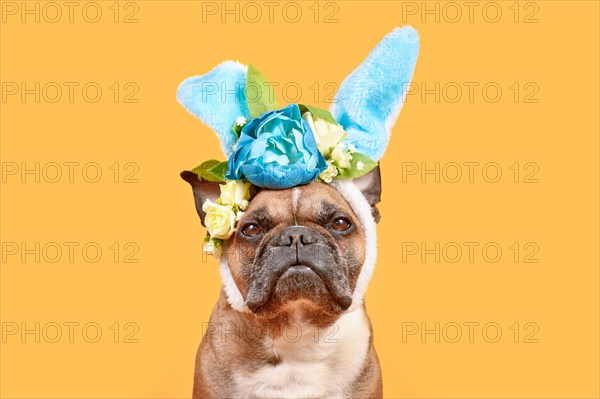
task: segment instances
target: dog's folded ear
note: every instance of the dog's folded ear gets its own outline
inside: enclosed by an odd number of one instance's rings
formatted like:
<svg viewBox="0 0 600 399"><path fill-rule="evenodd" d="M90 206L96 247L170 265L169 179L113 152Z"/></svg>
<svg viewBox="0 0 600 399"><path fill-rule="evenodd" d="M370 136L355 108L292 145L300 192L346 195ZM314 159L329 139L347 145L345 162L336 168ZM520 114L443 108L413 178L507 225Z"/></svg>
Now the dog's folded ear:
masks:
<svg viewBox="0 0 600 399"><path fill-rule="evenodd" d="M371 206L371 212L376 223L380 221L380 214L378 209L376 206L381 200L381 192L382 190L380 169L379 165L366 174L358 178L353 179L353 183L358 187Z"/></svg>
<svg viewBox="0 0 600 399"><path fill-rule="evenodd" d="M195 173L186 170L186 171L181 172L180 176L191 185L195 202L196 209L203 225L204 225L206 213L202 210L202 206L207 199L215 202L220 195L219 183L202 179Z"/></svg>

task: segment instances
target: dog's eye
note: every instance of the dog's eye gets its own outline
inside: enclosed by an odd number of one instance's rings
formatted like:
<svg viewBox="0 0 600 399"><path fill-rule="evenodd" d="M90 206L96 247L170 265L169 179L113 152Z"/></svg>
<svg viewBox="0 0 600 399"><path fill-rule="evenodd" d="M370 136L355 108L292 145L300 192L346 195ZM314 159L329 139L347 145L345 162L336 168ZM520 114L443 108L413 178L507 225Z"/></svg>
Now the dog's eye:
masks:
<svg viewBox="0 0 600 399"><path fill-rule="evenodd" d="M243 227L242 232L245 235L251 237L255 236L261 233L261 229L257 224L253 223L248 223Z"/></svg>
<svg viewBox="0 0 600 399"><path fill-rule="evenodd" d="M350 221L346 218L342 217L339 217L335 219L331 225L331 228L338 231L343 231L348 230L351 226L352 225Z"/></svg>

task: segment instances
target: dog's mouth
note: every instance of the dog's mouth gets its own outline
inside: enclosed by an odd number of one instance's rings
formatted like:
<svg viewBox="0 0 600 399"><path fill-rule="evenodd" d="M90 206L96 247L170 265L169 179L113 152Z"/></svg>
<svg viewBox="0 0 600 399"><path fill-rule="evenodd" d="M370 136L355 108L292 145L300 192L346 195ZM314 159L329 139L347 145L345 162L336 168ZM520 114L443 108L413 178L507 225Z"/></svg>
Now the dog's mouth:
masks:
<svg viewBox="0 0 600 399"><path fill-rule="evenodd" d="M343 311L350 307L352 300L351 291L346 277L334 267L328 266L320 262L315 262L309 259L296 260L293 262L281 263L275 267L271 267L270 273L265 273L254 280L251 285L246 298L246 304L251 311L255 313L261 312L273 298L285 302L297 299L303 299L311 301L324 301L325 297L329 297L328 303L332 298L339 310Z"/></svg>
<svg viewBox="0 0 600 399"><path fill-rule="evenodd" d="M296 264L290 265L281 275L278 280L278 281L282 279L284 277L290 274L295 273L305 273L312 274L318 276L318 274L313 271L309 266L302 264L298 263Z"/></svg>

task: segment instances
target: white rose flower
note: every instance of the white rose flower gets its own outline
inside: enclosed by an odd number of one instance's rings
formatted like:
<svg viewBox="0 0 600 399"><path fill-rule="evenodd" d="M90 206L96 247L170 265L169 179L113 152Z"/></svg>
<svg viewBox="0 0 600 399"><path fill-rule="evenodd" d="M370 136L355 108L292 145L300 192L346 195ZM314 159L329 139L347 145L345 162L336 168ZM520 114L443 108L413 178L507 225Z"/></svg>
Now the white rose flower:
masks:
<svg viewBox="0 0 600 399"><path fill-rule="evenodd" d="M337 162L339 167L344 169L350 167L350 161L352 158L351 154L347 151L343 143L338 143L334 148L331 153L331 159Z"/></svg>
<svg viewBox="0 0 600 399"><path fill-rule="evenodd" d="M219 205L207 199L201 208L206 214L204 221L211 238L225 239L229 239L235 230L236 216L232 209L232 206L228 205Z"/></svg>
<svg viewBox="0 0 600 399"><path fill-rule="evenodd" d="M237 126L243 127L241 126L243 126L247 123L247 119L245 117L241 116L237 118L236 118L235 122Z"/></svg>
<svg viewBox="0 0 600 399"><path fill-rule="evenodd" d="M214 242L210 241L204 243L204 248L203 246L204 253L211 255L216 256L219 254L220 250L220 248L217 248Z"/></svg>
<svg viewBox="0 0 600 399"><path fill-rule="evenodd" d="M237 206L243 211L248 205L248 200L250 197L250 191L249 193L250 186L250 182L234 181L229 181L224 185L220 185L220 190L221 194L220 197L222 205L226 205Z"/></svg>
<svg viewBox="0 0 600 399"><path fill-rule="evenodd" d="M336 166L331 162L327 162L328 166L326 170L325 170L319 174L320 179L324 181L326 183L331 183L332 179L339 174Z"/></svg>
<svg viewBox="0 0 600 399"><path fill-rule="evenodd" d="M346 134L341 125L332 123L318 118L314 118L310 112L305 112L301 117L306 120L314 134L315 140L318 148L322 155L325 156L329 153L330 148L336 145L345 138Z"/></svg>

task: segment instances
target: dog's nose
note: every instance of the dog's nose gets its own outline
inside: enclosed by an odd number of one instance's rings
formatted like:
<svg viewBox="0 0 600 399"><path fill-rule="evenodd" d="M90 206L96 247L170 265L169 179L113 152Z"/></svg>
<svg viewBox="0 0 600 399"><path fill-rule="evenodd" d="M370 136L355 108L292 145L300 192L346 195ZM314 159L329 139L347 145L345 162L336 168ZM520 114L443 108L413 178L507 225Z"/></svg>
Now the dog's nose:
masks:
<svg viewBox="0 0 600 399"><path fill-rule="evenodd" d="M280 232L274 240L275 246L286 247L291 247L296 246L296 247L313 244L317 241L318 235L319 234L306 227L302 226L293 226L287 228Z"/></svg>

